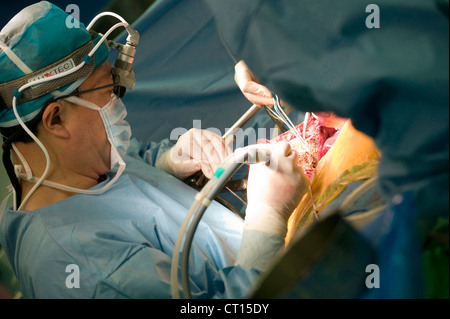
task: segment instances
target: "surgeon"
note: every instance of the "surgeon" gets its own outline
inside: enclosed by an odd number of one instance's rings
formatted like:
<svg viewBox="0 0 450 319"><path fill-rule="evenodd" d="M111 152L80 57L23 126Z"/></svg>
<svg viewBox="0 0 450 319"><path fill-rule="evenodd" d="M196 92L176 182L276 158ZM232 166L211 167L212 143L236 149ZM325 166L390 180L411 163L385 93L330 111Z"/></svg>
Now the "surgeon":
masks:
<svg viewBox="0 0 450 319"><path fill-rule="evenodd" d="M3 139L3 160L12 184L14 198L12 207L4 207L0 227L0 242L13 268L25 298L171 298L170 281L171 260L179 228L197 192L179 180L200 170L210 179L214 171L231 152L219 136L207 131L191 130L181 136L174 147L168 149L161 145L143 145L131 138L131 129L125 120L126 110L120 98L124 95L123 79L108 63L108 47L103 37L83 27L71 28L66 26L67 14L49 2L43 1L23 9L0 31L0 128ZM295 164L295 154L286 142L272 149L270 160L278 166L256 164L249 177L248 204L245 221L217 203L213 202L199 226L194 240L189 272L192 295L196 298L238 298L246 296L254 283L273 257L283 246L289 216L305 192L305 177Z"/></svg>

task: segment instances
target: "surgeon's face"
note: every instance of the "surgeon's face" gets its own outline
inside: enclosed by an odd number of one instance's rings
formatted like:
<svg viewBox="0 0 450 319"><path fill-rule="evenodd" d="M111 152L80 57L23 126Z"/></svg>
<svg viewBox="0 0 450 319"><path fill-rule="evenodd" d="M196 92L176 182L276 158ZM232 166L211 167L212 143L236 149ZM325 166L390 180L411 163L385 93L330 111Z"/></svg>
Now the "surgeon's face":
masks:
<svg viewBox="0 0 450 319"><path fill-rule="evenodd" d="M107 138L106 131L99 112L82 106L76 106L74 109L74 119L71 123L71 131L74 132L73 137L74 156L73 165L77 165L77 170L82 170L82 174L87 175L92 178L97 178L110 170L110 156L111 146ZM109 63L105 62L88 77L79 88L79 91L91 90L100 87L114 83L111 77L111 69ZM91 102L102 108L110 100L113 87L108 87L103 89L91 91L80 95L80 98Z"/></svg>

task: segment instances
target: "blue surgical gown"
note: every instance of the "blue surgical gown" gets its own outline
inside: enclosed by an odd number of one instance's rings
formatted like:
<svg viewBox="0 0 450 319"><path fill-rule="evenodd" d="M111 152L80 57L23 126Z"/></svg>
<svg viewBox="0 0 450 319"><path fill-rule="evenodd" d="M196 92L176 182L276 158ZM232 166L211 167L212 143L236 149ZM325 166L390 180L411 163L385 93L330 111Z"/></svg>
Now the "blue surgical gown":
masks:
<svg viewBox="0 0 450 319"><path fill-rule="evenodd" d="M145 153L133 139L129 154L126 158L127 170L107 191L100 195L90 195L78 194L35 211L18 211L8 210L4 213L0 227L0 241L12 265L25 298L171 298L170 281L171 259L179 228L197 192L174 177L156 169L151 165L165 148L158 144L151 145ZM190 259L190 274L192 294L194 298L242 297L257 278L259 271L232 265L240 246L244 220L214 201L206 212L196 231ZM79 270L79 288L70 288L74 282L74 264ZM100 188L107 180L94 187Z"/></svg>

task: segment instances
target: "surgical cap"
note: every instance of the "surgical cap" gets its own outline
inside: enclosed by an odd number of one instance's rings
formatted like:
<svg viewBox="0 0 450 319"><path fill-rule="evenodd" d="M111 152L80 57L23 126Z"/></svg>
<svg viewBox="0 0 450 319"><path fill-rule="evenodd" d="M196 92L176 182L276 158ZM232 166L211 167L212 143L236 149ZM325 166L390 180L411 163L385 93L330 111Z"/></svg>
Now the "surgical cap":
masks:
<svg viewBox="0 0 450 319"><path fill-rule="evenodd" d="M28 121L35 117L49 99L53 97L56 90L60 90L67 94L74 90L99 66L107 59L109 49L104 42L90 59L87 55L101 38L97 34L89 32L82 23L74 23L74 18L56 6L46 1L42 1L25 8L12 18L0 32L0 39L3 50L0 46L0 127L10 127L18 124L12 109L13 94L17 97L17 109L23 121ZM17 95L17 90L25 84L45 77L49 77L69 70L79 65L84 60L86 64L81 69L67 76L23 90L22 94ZM10 59L15 54L25 66L20 67Z"/></svg>

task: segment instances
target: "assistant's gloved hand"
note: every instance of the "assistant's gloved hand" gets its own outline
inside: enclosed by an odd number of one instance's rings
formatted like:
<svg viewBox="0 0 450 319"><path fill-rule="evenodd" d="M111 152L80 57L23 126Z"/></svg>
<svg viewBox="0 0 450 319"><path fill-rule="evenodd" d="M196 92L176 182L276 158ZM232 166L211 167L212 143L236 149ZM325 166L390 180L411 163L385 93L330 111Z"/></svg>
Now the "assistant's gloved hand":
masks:
<svg viewBox="0 0 450 319"><path fill-rule="evenodd" d="M245 97L251 102L258 105L274 105L272 94L269 89L259 83L259 81L254 74L253 74L244 61L239 61L235 66L235 76L234 78L236 83Z"/></svg>
<svg viewBox="0 0 450 319"><path fill-rule="evenodd" d="M155 166L159 169L163 170L181 179L187 178L201 169L206 177L210 179L213 175L215 171L226 158L232 154L232 150L224 141L221 136L209 131L193 128L181 136L174 147L160 157Z"/></svg>
<svg viewBox="0 0 450 319"><path fill-rule="evenodd" d="M245 226L247 228L280 235L284 238L287 230L287 222L290 216L307 190L308 181L301 169L296 163L296 152L292 150L289 144L285 141L275 144L270 157L270 163L265 164L263 163L251 165L250 168L247 188L248 206L246 211Z"/></svg>
<svg viewBox="0 0 450 319"><path fill-rule="evenodd" d="M264 271L279 250L284 247L288 219L307 190L308 180L296 163L296 153L292 151L289 144L281 141L274 146L268 165L262 163L251 165L250 168L247 189L248 205L246 211L245 222L241 245L235 264L249 268L253 268Z"/></svg>

